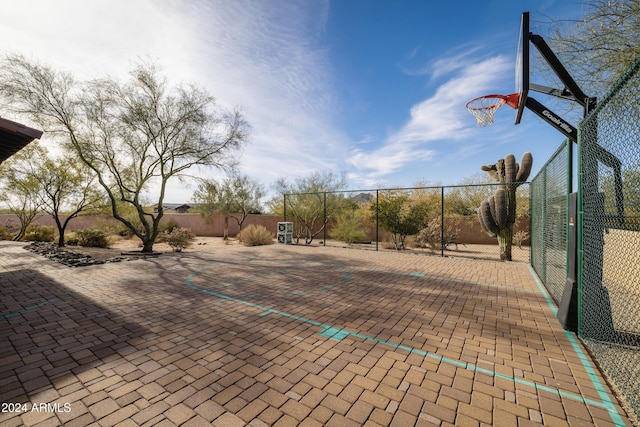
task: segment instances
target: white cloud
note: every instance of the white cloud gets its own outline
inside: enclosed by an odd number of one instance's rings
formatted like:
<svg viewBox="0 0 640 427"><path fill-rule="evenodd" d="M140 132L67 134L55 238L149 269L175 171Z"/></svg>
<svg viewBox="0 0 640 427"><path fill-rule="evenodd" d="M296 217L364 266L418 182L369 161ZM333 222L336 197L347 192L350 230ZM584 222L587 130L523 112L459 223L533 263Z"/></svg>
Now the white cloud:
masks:
<svg viewBox="0 0 640 427"><path fill-rule="evenodd" d="M329 0L273 0L267 1L231 0L196 0L190 1L150 0L58 0L54 1L23 0L4 4L3 15L26 18L30 26L24 27L24 19L8 19L0 28L0 39L10 41L8 49L30 56L83 77L97 77L106 74L121 75L140 57L156 60L173 82L192 82L206 87L224 108L240 107L251 125L250 143L242 153L241 171L268 184L277 178L303 176L314 170L348 171L354 185L377 184L411 164L436 161L439 154L431 143L435 141L459 141L473 134L474 121L464 107L467 100L488 92L512 67L510 60L500 57L473 62L468 58L476 52L471 48L435 61L419 74L430 73L430 83L450 77L428 98L410 107L406 122L388 135L379 146L380 137L365 134L359 141L352 141L337 124L345 121L336 117L340 109L332 65L323 38L329 12ZM193 184L174 182L167 198L181 203L190 200ZM416 65L424 51L416 48L406 61ZM192 171L197 175L218 175L219 171Z"/></svg>
<svg viewBox="0 0 640 427"><path fill-rule="evenodd" d="M29 27L25 28L21 19L8 20L0 29L0 38L13 41L11 49L85 78L108 74L122 76L138 58L148 58L158 63L172 82L192 82L205 87L215 96L219 105L225 108L240 107L251 126L250 143L242 154L242 171L267 183L281 176L305 175L312 170L343 170L348 142L344 134L333 126L335 103L332 93L332 71L326 49L321 42L329 10L328 0L314 2L281 0L265 2L244 0L187 1L181 2L145 0L60 0L53 2L23 0L4 6L4 15L28 17ZM171 199L185 198L178 191Z"/></svg>
<svg viewBox="0 0 640 427"><path fill-rule="evenodd" d="M344 167L343 154L348 143L343 133L334 127L333 122L336 101L333 97L332 72L326 49L320 42L328 14L328 2L292 2L288 1L270 2L222 1L211 3L200 3L197 10L201 17L192 17L199 28L197 66L201 68L211 90L226 106L237 105L244 111L252 127L251 143L242 155L242 168L247 174L260 175L266 182L282 176L306 175L312 170L339 170Z"/></svg>
<svg viewBox="0 0 640 427"><path fill-rule="evenodd" d="M459 69L459 73L447 81L437 89L433 96L411 107L408 121L398 130L388 136L381 147L369 153L359 149L352 150L349 161L361 173L353 175L362 182L380 179L385 176L399 171L413 163L433 160L437 154L436 150L426 147L430 142L447 140L452 141L464 140L470 136L473 131L473 120L464 106L468 100L485 93L489 90L495 90L496 83L504 77L504 73L509 69L509 61L503 57L499 56L476 62L456 65L455 69Z"/></svg>
<svg viewBox="0 0 640 427"><path fill-rule="evenodd" d="M173 11L165 7L163 3L151 0L110 1L106 0L81 1L77 0L57 0L53 3L34 0L22 0L4 5L3 15L24 18L6 20L0 28L0 38L11 41L6 48L49 64L84 78L100 77L106 74L122 76L132 62L139 57L162 58L172 58L172 61L161 61L174 75L185 72L186 53L185 46L190 38L189 26Z"/></svg>

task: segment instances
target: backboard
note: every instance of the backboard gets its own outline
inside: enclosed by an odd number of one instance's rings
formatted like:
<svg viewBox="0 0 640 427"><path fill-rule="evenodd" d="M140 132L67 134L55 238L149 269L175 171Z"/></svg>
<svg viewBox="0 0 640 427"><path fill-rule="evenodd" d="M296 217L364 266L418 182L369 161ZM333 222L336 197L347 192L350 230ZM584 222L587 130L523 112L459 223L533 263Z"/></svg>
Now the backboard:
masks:
<svg viewBox="0 0 640 427"><path fill-rule="evenodd" d="M515 68L515 93L519 95L516 113L515 124L519 124L524 110L528 95L530 74L529 71L529 63L530 59L529 50L529 37L530 33L529 28L529 12L523 12L522 14Z"/></svg>

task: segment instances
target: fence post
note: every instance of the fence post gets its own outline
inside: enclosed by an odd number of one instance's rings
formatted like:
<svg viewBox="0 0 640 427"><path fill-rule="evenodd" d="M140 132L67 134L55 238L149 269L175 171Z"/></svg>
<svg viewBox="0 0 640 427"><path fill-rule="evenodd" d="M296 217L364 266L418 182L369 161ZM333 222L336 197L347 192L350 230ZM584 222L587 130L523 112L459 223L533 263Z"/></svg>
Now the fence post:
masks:
<svg viewBox="0 0 640 427"><path fill-rule="evenodd" d="M323 230L323 246L326 246L327 230L327 201L326 197L327 195L326 191L324 192L323 193L323 225L324 223Z"/></svg>
<svg viewBox="0 0 640 427"><path fill-rule="evenodd" d="M441 257L444 257L445 239L444 241L445 230L444 217L445 213L444 202L444 186L442 186L441 189Z"/></svg>
<svg viewBox="0 0 640 427"><path fill-rule="evenodd" d="M380 190L376 189L376 234L375 232L376 240L376 251L378 251L379 241L379 218L378 214L379 208L379 191Z"/></svg>

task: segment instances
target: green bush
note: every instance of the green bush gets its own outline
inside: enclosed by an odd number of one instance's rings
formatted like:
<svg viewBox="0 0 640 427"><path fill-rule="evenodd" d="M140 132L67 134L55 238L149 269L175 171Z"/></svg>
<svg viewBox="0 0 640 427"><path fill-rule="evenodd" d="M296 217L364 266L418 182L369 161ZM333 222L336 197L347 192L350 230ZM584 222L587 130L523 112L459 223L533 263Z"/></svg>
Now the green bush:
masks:
<svg viewBox="0 0 640 427"><path fill-rule="evenodd" d="M191 245L191 241L196 235L186 228L175 227L169 232L164 232L162 236L162 241L170 245L175 252L180 252Z"/></svg>
<svg viewBox="0 0 640 427"><path fill-rule="evenodd" d="M85 229L76 231L76 235L78 239L78 246L89 247L107 248L109 245L109 241L107 233L104 230L96 228L89 228Z"/></svg>
<svg viewBox="0 0 640 427"><path fill-rule="evenodd" d="M74 246L78 246L79 244L79 238L76 232L70 232L65 235L65 244L67 245Z"/></svg>
<svg viewBox="0 0 640 427"><path fill-rule="evenodd" d="M10 231L7 227L3 226L0 226L0 240L12 240L14 235L14 233Z"/></svg>
<svg viewBox="0 0 640 427"><path fill-rule="evenodd" d="M42 226L38 224L30 224L27 229L22 239L26 241L47 242L52 242L55 237L55 228L52 226Z"/></svg>
<svg viewBox="0 0 640 427"><path fill-rule="evenodd" d="M362 224L363 220L362 215L357 211L341 213L336 219L336 224L332 229L329 234L331 238L349 243L366 240L367 234Z"/></svg>
<svg viewBox="0 0 640 427"><path fill-rule="evenodd" d="M242 230L238 235L238 240L246 246L251 246L268 245L274 243L274 238L273 233L269 232L264 226L251 224Z"/></svg>
<svg viewBox="0 0 640 427"><path fill-rule="evenodd" d="M159 226L161 232L165 233L171 233L174 229L178 227L178 226L177 222L172 218L170 218L165 221L161 222Z"/></svg>

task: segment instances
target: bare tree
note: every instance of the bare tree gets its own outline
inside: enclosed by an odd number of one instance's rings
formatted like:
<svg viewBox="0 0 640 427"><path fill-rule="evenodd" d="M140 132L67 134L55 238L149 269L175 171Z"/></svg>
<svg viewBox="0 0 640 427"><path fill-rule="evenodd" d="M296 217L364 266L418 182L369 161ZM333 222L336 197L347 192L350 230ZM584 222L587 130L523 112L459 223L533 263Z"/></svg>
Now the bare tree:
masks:
<svg viewBox="0 0 640 427"><path fill-rule="evenodd" d="M232 174L231 176L221 181L206 179L202 180L193 196L194 203L198 204L198 209L204 217L210 220L213 215L224 215L224 240L228 240L229 219L233 218L241 229L248 214L260 211L260 201L264 194L264 190L259 181L252 179L245 175Z"/></svg>
<svg viewBox="0 0 640 427"><path fill-rule="evenodd" d="M576 80L590 96L604 96L620 77L640 56L640 2L636 0L584 0L583 5L584 15L578 19L552 20L548 25L554 29L548 37L549 43Z"/></svg>
<svg viewBox="0 0 640 427"><path fill-rule="evenodd" d="M274 186L279 195L273 198L269 203L271 210L274 214L283 216L285 207L283 201L286 196L286 208L287 216L291 216L296 224L296 241L303 237L307 245L311 243L316 236L324 231L329 220L337 215L341 210L350 205L348 200L342 195L335 192L346 188L346 179L344 175L336 175L330 172L324 173L314 172L305 177L299 178L294 183L290 183L284 179L279 179Z"/></svg>
<svg viewBox="0 0 640 427"><path fill-rule="evenodd" d="M35 176L29 173L25 166L25 161L35 155L36 147L29 145L6 161L0 167L0 180L3 188L0 194L0 200L9 208L9 212L17 216L19 224L18 231L13 237L14 242L20 240L24 237L28 227L42 212L43 203L39 193L39 184Z"/></svg>
<svg viewBox="0 0 640 427"><path fill-rule="evenodd" d="M225 112L218 109L213 98L204 90L191 85L171 88L155 66L141 63L131 71L129 81L124 83L108 78L78 84L72 76L30 61L19 55L10 55L4 59L0 73L0 96L9 110L38 122L47 132L60 135L66 148L92 170L111 204L111 213L142 241L142 252L151 252L159 231L159 224L164 213L162 208L167 185L170 179L184 175L187 170L197 165L223 167L234 163L230 155L246 141L247 126L240 111ZM156 213L146 205L144 195L152 189L156 191L154 199L158 208ZM122 206L135 209L139 227L123 215Z"/></svg>
<svg viewBox="0 0 640 427"><path fill-rule="evenodd" d="M42 203L42 209L54 219L58 232L58 246L65 246L65 231L71 220L83 213L103 207L105 202L104 193L96 188L96 176L83 164L69 158L56 159L51 157L45 149L38 156L30 158L28 162L30 173L38 181L38 193Z"/></svg>

